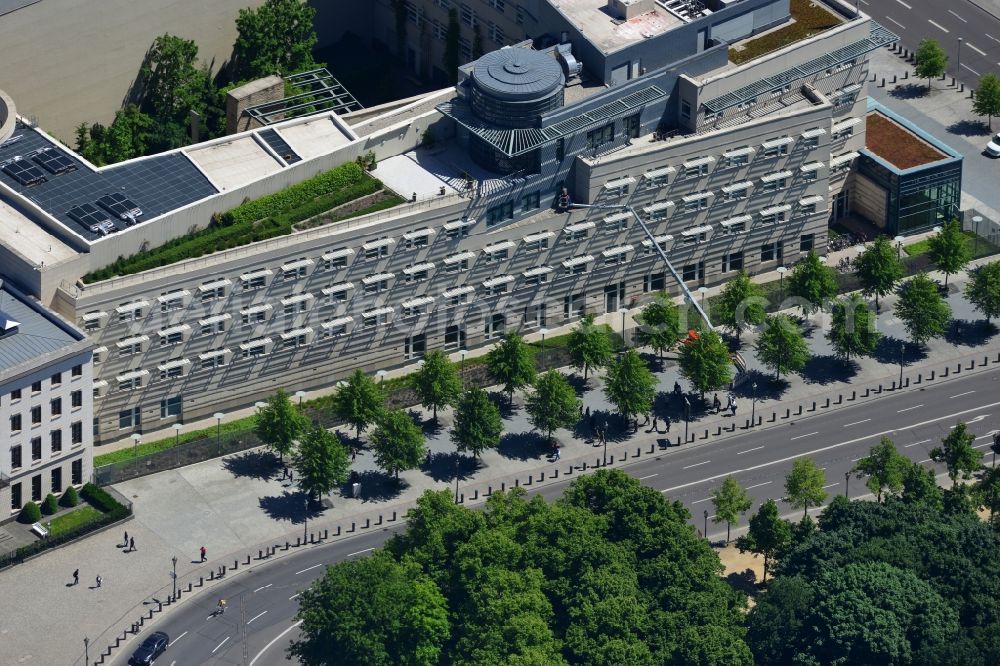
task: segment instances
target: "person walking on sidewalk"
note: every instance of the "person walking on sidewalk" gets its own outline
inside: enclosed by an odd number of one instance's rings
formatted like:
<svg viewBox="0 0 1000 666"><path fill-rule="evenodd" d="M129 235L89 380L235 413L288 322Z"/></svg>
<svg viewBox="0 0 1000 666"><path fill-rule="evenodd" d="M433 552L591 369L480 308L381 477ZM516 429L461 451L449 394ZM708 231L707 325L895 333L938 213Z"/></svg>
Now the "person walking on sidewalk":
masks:
<svg viewBox="0 0 1000 666"><path fill-rule="evenodd" d="M103 580L101 576L97 574L96 579L96 588L101 588Z"/></svg>
<svg viewBox="0 0 1000 666"><path fill-rule="evenodd" d="M75 586L79 584L79 569L75 569L72 575L73 575L73 585Z"/></svg>
<svg viewBox="0 0 1000 666"><path fill-rule="evenodd" d="M128 552L134 552L135 550L134 537L133 537L129 539Z"/></svg>
<svg viewBox="0 0 1000 666"><path fill-rule="evenodd" d="M204 563L207 559L207 549L204 545L200 549L200 561Z"/></svg>
<svg viewBox="0 0 1000 666"><path fill-rule="evenodd" d="M719 413L721 409L721 402L718 396L718 393L715 393L713 399L713 404L715 415Z"/></svg>
<svg viewBox="0 0 1000 666"><path fill-rule="evenodd" d="M655 413L652 418L652 423L650 429L646 431L647 433L654 432L660 433L659 432L658 417Z"/></svg>
<svg viewBox="0 0 1000 666"><path fill-rule="evenodd" d="M124 533L123 542L121 546L122 548L126 548L128 546L129 542L129 536L127 530Z"/></svg>

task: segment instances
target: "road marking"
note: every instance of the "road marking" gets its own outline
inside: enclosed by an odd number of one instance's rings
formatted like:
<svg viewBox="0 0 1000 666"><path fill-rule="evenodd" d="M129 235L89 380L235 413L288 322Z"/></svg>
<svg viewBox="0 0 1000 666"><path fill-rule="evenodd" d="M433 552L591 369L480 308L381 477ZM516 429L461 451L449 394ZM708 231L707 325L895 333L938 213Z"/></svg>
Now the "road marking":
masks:
<svg viewBox="0 0 1000 666"><path fill-rule="evenodd" d="M710 497L691 502L692 505L709 501L713 498Z"/></svg>
<svg viewBox="0 0 1000 666"><path fill-rule="evenodd" d="M289 600L293 600L298 597L299 597L301 593L296 593L296 594L290 597L289 596Z"/></svg>
<svg viewBox="0 0 1000 666"><path fill-rule="evenodd" d="M897 21L890 17L886 16L886 19L890 21L895 24L901 28L905 30L907 28L906 27Z"/></svg>
<svg viewBox="0 0 1000 666"><path fill-rule="evenodd" d="M901 413L912 410L917 409L924 406L923 404L920 404L915 406L898 410L897 409L897 413Z"/></svg>
<svg viewBox="0 0 1000 666"><path fill-rule="evenodd" d="M740 455L765 448L764 446L759 446L750 449L738 452L737 451L737 455Z"/></svg>
<svg viewBox="0 0 1000 666"><path fill-rule="evenodd" d="M772 483L772 481L768 481L748 487L744 489L747 490L756 488L768 485Z"/></svg>
<svg viewBox="0 0 1000 666"><path fill-rule="evenodd" d="M902 0L896 0L900 5L904 6L907 10L911 10L912 8L913 7Z"/></svg>
<svg viewBox="0 0 1000 666"><path fill-rule="evenodd" d="M176 643L188 633L188 631L184 631L181 635L177 636L174 640L169 643L168 646L169 647L173 646Z"/></svg>
<svg viewBox="0 0 1000 666"><path fill-rule="evenodd" d="M808 434L801 435L791 438L791 442L792 441L803 438L812 436L818 434L819 434L818 430L817 432L808 433Z"/></svg>
<svg viewBox="0 0 1000 666"><path fill-rule="evenodd" d="M297 575L311 570L317 568L324 565L322 564L324 563L320 563L299 571L294 574Z"/></svg>
<svg viewBox="0 0 1000 666"><path fill-rule="evenodd" d="M268 584L258 588L253 591L255 593L272 586L272 584Z"/></svg>
<svg viewBox="0 0 1000 666"><path fill-rule="evenodd" d="M950 396L950 399L952 399L975 393L975 391L973 390Z"/></svg>
<svg viewBox="0 0 1000 666"><path fill-rule="evenodd" d="M919 444L927 443L931 441L930 439L925 439L927 440L922 440L904 446L904 448L909 448L915 446Z"/></svg>
<svg viewBox="0 0 1000 666"><path fill-rule="evenodd" d="M860 0L861 3L867 5L871 4L865 0Z"/></svg>
<svg viewBox="0 0 1000 666"><path fill-rule="evenodd" d="M288 633L300 625L304 620L299 620L293 624L267 644L250 662L248 666L253 666L264 653L267 650L274 644L282 638Z"/></svg>
<svg viewBox="0 0 1000 666"><path fill-rule="evenodd" d="M839 482L835 482L837 483L834 483L826 485L823 486L823 489L825 489L833 487L839 485Z"/></svg>
<svg viewBox="0 0 1000 666"><path fill-rule="evenodd" d="M247 625L248 625L269 611L265 610L260 613L249 620L247 621Z"/></svg>
<svg viewBox="0 0 1000 666"><path fill-rule="evenodd" d="M1000 39L998 39L987 33L985 33L985 36L992 40L997 42L1000 43Z"/></svg>
<svg viewBox="0 0 1000 666"><path fill-rule="evenodd" d="M927 462L931 462L933 460L929 458L927 459L922 460L917 464L922 464Z"/></svg>
<svg viewBox="0 0 1000 666"><path fill-rule="evenodd" d="M985 52L972 44L973 43L967 42L966 41L966 46L971 49L983 56L987 56L986 52Z"/></svg>
<svg viewBox="0 0 1000 666"><path fill-rule="evenodd" d="M964 63L963 62L960 66L968 70L976 76L980 76L979 72L978 72L970 67Z"/></svg>
<svg viewBox="0 0 1000 666"><path fill-rule="evenodd" d="M928 18L928 22L941 30L946 33L947 33L951 32L946 28L942 26L934 21Z"/></svg>
<svg viewBox="0 0 1000 666"><path fill-rule="evenodd" d="M639 479L637 480L644 480L658 476L658 472L653 474L637 478Z"/></svg>
<svg viewBox="0 0 1000 666"><path fill-rule="evenodd" d="M713 481L741 473L754 471L800 458L810 456L844 446L890 434L901 429L910 429L954 418L980 409L998 406L1000 402L996 402L970 408L924 421L862 436L849 440L811 450L800 452L790 456L741 469L729 471L662 490L663 493L679 490L695 485Z"/></svg>
<svg viewBox="0 0 1000 666"><path fill-rule="evenodd" d="M952 10L948 10L948 12L960 20L965 23L969 22L953 11Z"/></svg>
<svg viewBox="0 0 1000 666"><path fill-rule="evenodd" d="M684 470L695 467L710 463L712 461L708 460L704 461L683 467L682 466L682 470Z"/></svg>
<svg viewBox="0 0 1000 666"><path fill-rule="evenodd" d="M365 553L374 550L374 547L373 547L362 550L347 555L347 557L351 557Z"/></svg>
<svg viewBox="0 0 1000 666"><path fill-rule="evenodd" d="M212 654L213 654L221 648L229 639L228 635L220 644L216 646L216 648L212 650Z"/></svg>
<svg viewBox="0 0 1000 666"><path fill-rule="evenodd" d="M851 462L856 462L867 457L868 456L862 456L857 458L851 459Z"/></svg>
<svg viewBox="0 0 1000 666"><path fill-rule="evenodd" d="M841 427L849 427L855 425L857 425L871 421L871 417L860 421L847 424L845 424Z"/></svg>

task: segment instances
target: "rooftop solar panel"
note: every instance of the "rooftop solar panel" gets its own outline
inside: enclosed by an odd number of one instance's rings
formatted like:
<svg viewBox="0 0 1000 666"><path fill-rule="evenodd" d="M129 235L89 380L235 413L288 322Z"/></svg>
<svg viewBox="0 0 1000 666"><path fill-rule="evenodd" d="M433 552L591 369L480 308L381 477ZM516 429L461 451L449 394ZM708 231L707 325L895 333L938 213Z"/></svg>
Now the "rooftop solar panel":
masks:
<svg viewBox="0 0 1000 666"><path fill-rule="evenodd" d="M120 193L116 192L112 192L104 195L96 202L102 207L117 217L125 222L128 227L136 222L137 218L142 216L143 212L134 202Z"/></svg>
<svg viewBox="0 0 1000 666"><path fill-rule="evenodd" d="M259 136L288 164L292 164L302 160L301 158L274 129L266 128L258 132Z"/></svg>
<svg viewBox="0 0 1000 666"><path fill-rule="evenodd" d="M107 213L101 210L96 206L90 203L83 203L70 209L67 214L82 224L96 231L109 223L113 227Z"/></svg>
<svg viewBox="0 0 1000 666"><path fill-rule="evenodd" d="M43 172L30 162L19 156L15 156L14 158L2 163L2 170L15 179L22 185L29 186L44 182L47 180Z"/></svg>
<svg viewBox="0 0 1000 666"><path fill-rule="evenodd" d="M52 174L58 174L77 169L76 163L69 156L64 154L53 148L46 148L37 152L33 156L34 160L37 162Z"/></svg>

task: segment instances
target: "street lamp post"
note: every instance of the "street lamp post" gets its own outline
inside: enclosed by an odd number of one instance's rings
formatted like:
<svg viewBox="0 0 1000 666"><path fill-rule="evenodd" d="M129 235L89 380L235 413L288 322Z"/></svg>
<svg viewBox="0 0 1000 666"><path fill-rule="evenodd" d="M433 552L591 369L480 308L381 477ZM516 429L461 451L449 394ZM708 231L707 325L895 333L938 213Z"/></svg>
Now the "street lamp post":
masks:
<svg viewBox="0 0 1000 666"><path fill-rule="evenodd" d="M548 332L548 328L541 328L539 331L541 335L540 354L543 367L544 366L545 356L545 337Z"/></svg>
<svg viewBox="0 0 1000 666"><path fill-rule="evenodd" d="M902 388L903 383L904 361L905 345L905 341L900 341L900 372L899 387Z"/></svg>
<svg viewBox="0 0 1000 666"><path fill-rule="evenodd" d="M176 602L177 596L177 575L176 573L177 557L173 555L172 560L172 569L173 591L173 598Z"/></svg>
<svg viewBox="0 0 1000 666"><path fill-rule="evenodd" d="M377 371L376 374L380 379L380 388L384 388L384 382L387 371L383 369Z"/></svg>
<svg viewBox="0 0 1000 666"><path fill-rule="evenodd" d="M849 485L850 471L846 471L848 472L845 472L845 492L844 496L849 499Z"/></svg>
<svg viewBox="0 0 1000 666"><path fill-rule="evenodd" d="M703 286L698 287L698 291L701 295L701 303L703 310L705 306L706 295L709 289Z"/></svg>
<svg viewBox="0 0 1000 666"><path fill-rule="evenodd" d="M606 433L602 435L603 445L603 466L607 466L607 442Z"/></svg>
<svg viewBox="0 0 1000 666"><path fill-rule="evenodd" d="M957 40L958 43L957 50L956 79L960 77L961 58L961 54L963 41L963 37L958 37Z"/></svg>
<svg viewBox="0 0 1000 666"><path fill-rule="evenodd" d="M625 329L626 327L626 317L627 311L624 307L620 307L619 311L622 317L621 322L621 326L623 345L623 352L627 349L628 345L627 345Z"/></svg>
<svg viewBox="0 0 1000 666"><path fill-rule="evenodd" d="M457 505L459 501L459 458L456 453L455 460L455 469L454 473L455 477L455 488L454 501Z"/></svg>
<svg viewBox="0 0 1000 666"><path fill-rule="evenodd" d="M992 467L996 467L996 456L1000 448L1000 431L998 431L993 433L993 443L991 447L992 453Z"/></svg>
<svg viewBox="0 0 1000 666"><path fill-rule="evenodd" d="M217 422L217 450L221 450L221 419L223 418L224 414L220 412L216 412L213 416Z"/></svg>
<svg viewBox="0 0 1000 666"><path fill-rule="evenodd" d="M708 521L709 513L707 509L705 510L704 511L704 537L707 541L708 539L707 527Z"/></svg>
<svg viewBox="0 0 1000 666"><path fill-rule="evenodd" d="M901 251L904 238L902 235L898 235L894 238L897 248L897 260L901 260Z"/></svg>
<svg viewBox="0 0 1000 666"><path fill-rule="evenodd" d="M298 398L298 405L301 410L303 399L307 393L303 390L297 390L294 395Z"/></svg>
<svg viewBox="0 0 1000 666"><path fill-rule="evenodd" d="M788 268L782 265L777 267L776 271L779 275L779 304L778 309L781 310L781 305L784 301L783 284L783 275L787 272Z"/></svg>
<svg viewBox="0 0 1000 666"><path fill-rule="evenodd" d="M984 219L978 215L972 216L972 221L974 224L974 231L975 235L974 246L974 257L978 255L979 235L978 231L980 222Z"/></svg>
<svg viewBox="0 0 1000 666"><path fill-rule="evenodd" d="M684 444L688 444L688 433L690 417L690 410L691 406L688 398L685 394L684 399L684 406L685 428L685 437Z"/></svg>
<svg viewBox="0 0 1000 666"><path fill-rule="evenodd" d="M179 445L179 435L182 428L182 424L178 423L174 423L171 427L175 432L175 447Z"/></svg>
<svg viewBox="0 0 1000 666"><path fill-rule="evenodd" d="M757 389L757 383L753 381L752 386L752 402L751 423L751 427L756 427L755 412L755 408Z"/></svg>
<svg viewBox="0 0 1000 666"><path fill-rule="evenodd" d="M464 365L466 356L468 354L468 350L463 348L459 350L460 358L460 375L462 380L463 390L465 387Z"/></svg>
<svg viewBox="0 0 1000 666"><path fill-rule="evenodd" d="M131 438L133 441L133 458L137 458L137 448L140 442L142 436L137 433L131 434Z"/></svg>
<svg viewBox="0 0 1000 666"><path fill-rule="evenodd" d="M89 661L89 638L85 636L84 640L85 650L85 666L89 666L90 662Z"/></svg>
<svg viewBox="0 0 1000 666"><path fill-rule="evenodd" d="M308 540L308 523L309 501L309 494L306 492L304 492L304 521L303 519L304 526L303 543L306 543Z"/></svg>

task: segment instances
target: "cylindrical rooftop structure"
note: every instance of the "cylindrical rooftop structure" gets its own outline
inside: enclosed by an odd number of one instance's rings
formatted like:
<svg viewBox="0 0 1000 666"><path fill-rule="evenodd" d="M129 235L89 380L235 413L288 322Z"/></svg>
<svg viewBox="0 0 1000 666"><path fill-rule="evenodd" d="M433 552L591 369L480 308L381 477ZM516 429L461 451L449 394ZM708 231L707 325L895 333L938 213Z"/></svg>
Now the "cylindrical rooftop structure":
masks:
<svg viewBox="0 0 1000 666"><path fill-rule="evenodd" d="M554 58L532 50L523 48L504 48L484 55L475 63L472 73L472 107L477 116L500 127L513 128L527 128L537 126L541 114L562 106L565 79L561 66Z"/></svg>
<svg viewBox="0 0 1000 666"><path fill-rule="evenodd" d="M12 99L0 89L0 144L10 138L15 129L16 117L16 109Z"/></svg>

